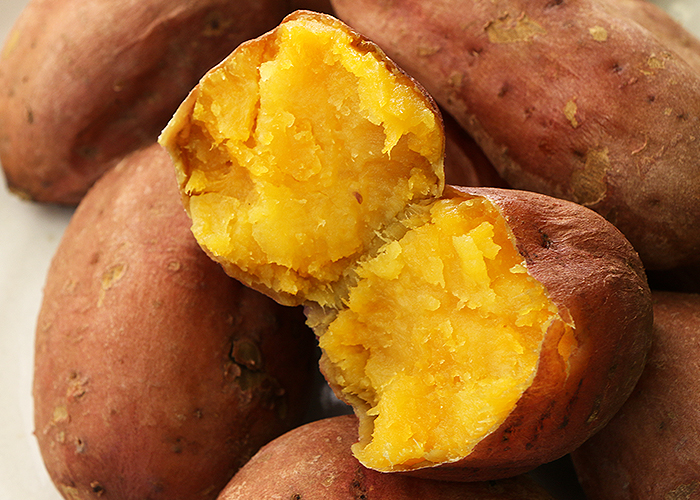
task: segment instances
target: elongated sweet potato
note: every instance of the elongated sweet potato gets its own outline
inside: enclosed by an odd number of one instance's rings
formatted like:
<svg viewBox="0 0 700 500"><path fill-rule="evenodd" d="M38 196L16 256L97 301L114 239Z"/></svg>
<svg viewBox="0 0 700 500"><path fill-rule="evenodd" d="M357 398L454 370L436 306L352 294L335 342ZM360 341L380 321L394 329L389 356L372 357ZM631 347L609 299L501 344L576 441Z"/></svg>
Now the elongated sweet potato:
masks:
<svg viewBox="0 0 700 500"><path fill-rule="evenodd" d="M158 144L130 156L103 177L82 201L68 226L50 267L37 326L34 389L36 438L50 476L65 499L213 499L237 470L264 444L301 422L315 365L315 342L300 310L282 307L230 278L203 253L192 236L178 194L169 157Z"/></svg>
<svg viewBox="0 0 700 500"><path fill-rule="evenodd" d="M270 33L244 44L204 77L175 115L160 138L174 157L181 192L198 241L230 274L286 304L303 304L323 351L321 369L340 398L350 403L360 418L359 441L352 450L367 468L465 480L485 480L517 474L571 451L609 420L631 391L643 367L651 329L651 297L639 257L621 233L601 216L580 205L535 193L505 189L443 187L444 134L439 112L423 89L399 70L375 45L332 17L297 11Z"/></svg>
<svg viewBox="0 0 700 500"><path fill-rule="evenodd" d="M13 26L0 55L0 159L9 188L21 196L44 202L76 204L96 179L130 152L153 142L178 105L203 74L242 42L273 27L288 13L288 2L280 0L249 0L232 2L223 0L102 0L85 2L81 0L32 0Z"/></svg>
<svg viewBox="0 0 700 500"><path fill-rule="evenodd" d="M633 393L619 412L607 426L572 454L577 472L589 500L680 499L688 500L700 498L700 442L697 438L700 428L700 391L697 374L700 370L700 295L672 292L654 292L654 329L652 346L647 365Z"/></svg>
<svg viewBox="0 0 700 500"><path fill-rule="evenodd" d="M510 0L332 0L337 16L378 44L395 62L424 85L440 105L444 106L478 142L506 182L514 188L532 190L578 202L599 212L623 231L650 270L668 268L700 262L700 169L697 162L700 155L700 72L693 49L699 43L659 9L644 2L605 0L538 1Z"/></svg>
<svg viewBox="0 0 700 500"><path fill-rule="evenodd" d="M466 483L430 480L395 474L384 474L363 467L351 453L351 445L355 441L357 432L357 419L351 416L342 416L312 422L287 433L262 448L236 475L221 493L218 500L298 499L309 500L356 500L360 499L403 500L423 499L438 500L552 500L551 496L531 479L525 476L498 481Z"/></svg>

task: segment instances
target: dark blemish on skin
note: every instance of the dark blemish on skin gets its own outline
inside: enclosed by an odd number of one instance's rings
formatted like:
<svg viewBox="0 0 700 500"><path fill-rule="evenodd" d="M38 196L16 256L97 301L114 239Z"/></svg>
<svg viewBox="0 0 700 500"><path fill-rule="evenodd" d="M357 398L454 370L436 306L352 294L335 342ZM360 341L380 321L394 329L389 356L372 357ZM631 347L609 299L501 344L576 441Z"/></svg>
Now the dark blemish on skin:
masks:
<svg viewBox="0 0 700 500"><path fill-rule="evenodd" d="M31 108L27 108L27 120L29 124L33 124L34 120L34 117L33 112Z"/></svg>
<svg viewBox="0 0 700 500"><path fill-rule="evenodd" d="M81 454L85 453L86 447L86 445L84 441L80 438L76 438L75 443L75 450L77 454Z"/></svg>
<svg viewBox="0 0 700 500"><path fill-rule="evenodd" d="M563 5L564 1L565 0L553 0L549 2L545 7L547 9L560 6Z"/></svg>
<svg viewBox="0 0 700 500"><path fill-rule="evenodd" d="M353 194L358 203L361 204L363 203L363 199L362 195L358 192L354 192Z"/></svg>
<svg viewBox="0 0 700 500"><path fill-rule="evenodd" d="M557 427L561 430L562 430L568 426L569 422L569 417L567 416L566 415L563 419L562 423Z"/></svg>
<svg viewBox="0 0 700 500"><path fill-rule="evenodd" d="M105 493L105 489L104 488L99 482L95 481L90 483L90 487L92 490L98 497L103 495Z"/></svg>
<svg viewBox="0 0 700 500"><path fill-rule="evenodd" d="M655 95L649 95L647 98L648 102L653 103L655 101L656 97Z"/></svg>
<svg viewBox="0 0 700 500"><path fill-rule="evenodd" d="M290 500L302 500L302 495L298 493L293 493L290 498Z"/></svg>
<svg viewBox="0 0 700 500"><path fill-rule="evenodd" d="M545 233L541 231L540 230L541 237L541 241L540 243L543 248L548 249L553 245L553 242L549 236Z"/></svg>
<svg viewBox="0 0 700 500"><path fill-rule="evenodd" d="M615 73L619 73L624 69L617 63L613 63L612 68L612 72Z"/></svg>
<svg viewBox="0 0 700 500"><path fill-rule="evenodd" d="M510 90L511 88L510 84L506 81L501 87L499 91L498 96L500 98L504 97Z"/></svg>

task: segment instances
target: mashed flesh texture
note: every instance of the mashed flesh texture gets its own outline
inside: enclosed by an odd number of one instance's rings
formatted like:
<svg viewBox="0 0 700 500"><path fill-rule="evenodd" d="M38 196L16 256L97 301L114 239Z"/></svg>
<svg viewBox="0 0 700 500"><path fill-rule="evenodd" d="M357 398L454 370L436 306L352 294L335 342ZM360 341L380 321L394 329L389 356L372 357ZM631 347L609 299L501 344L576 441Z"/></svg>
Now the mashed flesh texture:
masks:
<svg viewBox="0 0 700 500"><path fill-rule="evenodd" d="M328 302L327 288L341 277L348 264L366 252L376 233L410 203L439 195L443 187L441 126L423 95L403 82L369 51L357 50L350 35L319 23L300 20L279 26L274 37L244 46L200 83L187 134L180 136L184 168L180 180L187 196L195 237L212 255L259 277L265 287L323 303Z"/></svg>
<svg viewBox="0 0 700 500"><path fill-rule="evenodd" d="M291 297L287 303L304 303L324 353L329 381L342 388L361 418L360 440L353 451L366 466L381 470L395 470L458 460L505 420L534 378L545 333L558 314L542 286L529 275L502 215L487 199L459 194L459 198L444 197L443 153L445 136L431 103L402 75L341 28L302 17L280 25L272 34L244 45L201 82L161 137L176 159L178 177L197 240L231 274L247 284Z"/></svg>
<svg viewBox="0 0 700 500"><path fill-rule="evenodd" d="M418 464L450 462L468 455L475 445L504 421L536 374L541 345L547 329L559 314L541 285L528 274L524 263L513 244L504 219L487 199L473 198L465 201L441 200L405 221L409 229L399 240L387 242L376 256L359 264L357 285L351 289L346 305L320 337L320 345L335 368L331 375L350 400L366 412L361 428L370 429L353 449L360 462L378 470L398 470Z"/></svg>

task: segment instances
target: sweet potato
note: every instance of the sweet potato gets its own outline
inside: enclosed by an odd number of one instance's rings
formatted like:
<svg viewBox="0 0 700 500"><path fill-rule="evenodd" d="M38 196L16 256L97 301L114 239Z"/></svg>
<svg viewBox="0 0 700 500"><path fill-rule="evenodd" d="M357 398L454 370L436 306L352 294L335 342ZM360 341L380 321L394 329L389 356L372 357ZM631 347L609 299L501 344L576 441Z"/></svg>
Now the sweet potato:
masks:
<svg viewBox="0 0 700 500"><path fill-rule="evenodd" d="M445 136L445 158L444 162L445 182L451 185L478 187L508 187L506 182L502 179L478 145L449 114L442 113Z"/></svg>
<svg viewBox="0 0 700 500"><path fill-rule="evenodd" d="M69 224L49 270L37 327L34 387L36 436L48 473L65 499L213 499L236 471L265 443L300 423L306 408L308 388L316 368L316 344L300 309L285 308L231 279L200 250L189 229L189 220L182 209L169 156L157 144L128 157L102 178L82 201Z"/></svg>
<svg viewBox="0 0 700 500"><path fill-rule="evenodd" d="M654 329L652 345L647 365L633 393L619 412L606 427L572 454L577 472L589 500L674 499L700 499L700 442L697 438L700 433L700 389L697 384L700 371L700 295L671 292L654 292Z"/></svg>
<svg viewBox="0 0 700 500"><path fill-rule="evenodd" d="M578 202L601 213L628 237L648 269L665 269L700 262L700 171L697 160L700 156L700 67L692 54L699 43L658 8L643 2L608 0L534 1L512 0L333 0L334 10L340 18L378 44L397 64L418 80L449 113L473 136L510 187L531 190Z"/></svg>
<svg viewBox="0 0 700 500"><path fill-rule="evenodd" d="M222 0L106 0L85 2L81 0L34 0L29 2L10 32L0 55L0 158L9 189L24 197L44 202L75 205L99 176L130 152L154 142L178 105L203 74L242 42L273 27L288 13L288 2L279 0L250 0L233 2Z"/></svg>
<svg viewBox="0 0 700 500"><path fill-rule="evenodd" d="M360 499L403 500L423 499L436 500L552 500L551 496L531 479L525 476L498 481L469 483L427 480L399 474L383 474L364 467L352 456L351 445L355 441L357 430L357 420L352 416L340 416L312 422L289 432L263 447L236 475L221 493L218 500L302 499L307 500L355 500Z"/></svg>
<svg viewBox="0 0 700 500"><path fill-rule="evenodd" d="M504 189L442 187L444 136L439 113L421 87L404 75L377 47L332 17L298 11L270 33L245 44L204 77L177 112L160 138L175 160L181 192L199 244L232 275L286 304L303 304L323 351L322 370L339 397L352 405L361 422L354 453L367 468L465 480L491 479L517 474L569 452L604 424L629 394L642 369L652 324L650 294L640 259L624 236L600 215L580 205L534 193Z"/></svg>

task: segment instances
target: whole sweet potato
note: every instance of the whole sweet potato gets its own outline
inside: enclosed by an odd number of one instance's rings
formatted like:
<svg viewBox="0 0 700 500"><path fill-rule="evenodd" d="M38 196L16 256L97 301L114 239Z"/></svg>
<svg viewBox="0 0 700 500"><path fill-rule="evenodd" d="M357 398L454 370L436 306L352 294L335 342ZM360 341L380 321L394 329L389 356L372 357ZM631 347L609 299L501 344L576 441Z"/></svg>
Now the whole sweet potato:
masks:
<svg viewBox="0 0 700 500"><path fill-rule="evenodd" d="M700 370L700 295L671 292L654 292L654 329L652 345L647 365L631 396L607 426L572 454L575 467L587 496L591 500L678 499L688 500L700 498L700 391L697 383Z"/></svg>
<svg viewBox="0 0 700 500"><path fill-rule="evenodd" d="M398 474L385 474L363 467L352 454L351 449L357 435L357 420L352 416L340 416L315 421L295 429L276 439L261 449L236 475L221 493L218 500L258 500L262 499L345 500L369 499L394 500L455 500L459 499L480 500L552 500L551 496L527 476L497 481L467 483L429 480Z"/></svg>
<svg viewBox="0 0 700 500"><path fill-rule="evenodd" d="M75 204L100 175L130 152L153 142L178 105L201 76L240 43L273 27L288 11L288 2L280 0L227 1L223 0L102 0L85 2L81 0L31 0L13 27L0 55L0 158L9 188L21 196L44 202Z"/></svg>
<svg viewBox="0 0 700 500"><path fill-rule="evenodd" d="M34 388L36 438L49 475L65 499L214 499L233 474L265 443L298 424L306 408L308 387L315 369L315 342L300 310L282 307L230 278L200 250L189 229L189 220L182 209L169 158L158 144L128 157L102 178L83 199L68 226L48 272L37 328Z"/></svg>
<svg viewBox="0 0 700 500"><path fill-rule="evenodd" d="M519 474L571 451L609 420L630 393L642 369L651 331L651 297L639 257L620 231L595 212L574 203L530 192L492 188L443 188L444 135L440 114L425 92L375 46L335 18L300 11L286 18L275 30L241 46L201 80L160 137L175 160L181 192L198 242L233 276L286 304L303 304L323 351L320 367L339 398L351 404L360 418L359 441L352 450L366 468L464 480L484 480Z"/></svg>
<svg viewBox="0 0 700 500"><path fill-rule="evenodd" d="M419 81L448 112L472 135L509 185L575 201L601 213L627 236L648 268L663 269L700 262L700 169L697 164L700 153L700 74L698 42L658 8L643 2L608 0L390 0L333 0L334 10L340 18L378 44L397 64Z"/></svg>

